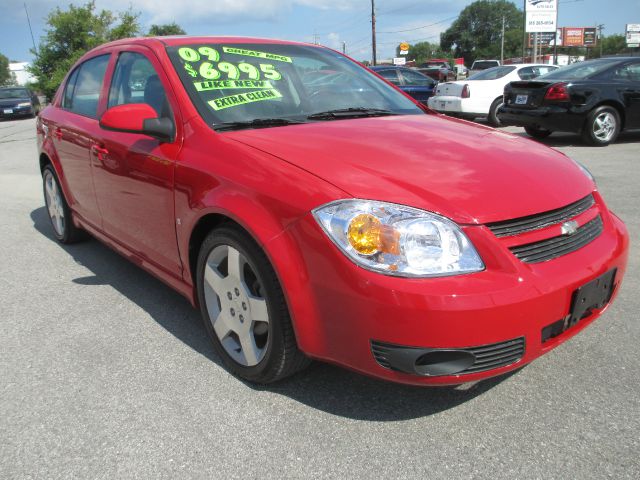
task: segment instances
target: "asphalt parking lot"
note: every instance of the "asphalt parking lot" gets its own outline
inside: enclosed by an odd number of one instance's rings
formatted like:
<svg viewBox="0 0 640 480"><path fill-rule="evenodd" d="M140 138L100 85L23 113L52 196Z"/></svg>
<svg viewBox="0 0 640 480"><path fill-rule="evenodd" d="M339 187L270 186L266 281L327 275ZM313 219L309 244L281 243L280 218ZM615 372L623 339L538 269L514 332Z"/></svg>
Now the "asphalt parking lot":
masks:
<svg viewBox="0 0 640 480"><path fill-rule="evenodd" d="M640 338L640 253L640 133L622 135L618 143L605 148L586 147L577 136L554 135L543 142L584 163L593 172L610 207L627 223L632 239L629 269L617 302L589 329L517 373L464 389L407 387L370 379L323 363L279 384L260 388L241 382L222 369L196 313L181 296L95 240L67 247L54 242L43 203L35 142L34 120L0 121L0 266L0 342L0 478L293 478L310 477L361 478L640 478L640 368L638 357Z"/></svg>

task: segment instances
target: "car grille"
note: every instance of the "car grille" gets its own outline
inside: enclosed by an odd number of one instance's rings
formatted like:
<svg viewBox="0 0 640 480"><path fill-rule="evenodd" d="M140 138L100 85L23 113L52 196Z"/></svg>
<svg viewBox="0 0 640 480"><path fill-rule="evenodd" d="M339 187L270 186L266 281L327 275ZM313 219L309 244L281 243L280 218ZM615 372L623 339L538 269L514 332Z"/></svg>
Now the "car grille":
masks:
<svg viewBox="0 0 640 480"><path fill-rule="evenodd" d="M456 373L456 375L477 373L511 365L517 362L524 356L525 350L525 338L519 338L493 344L456 349L445 349L448 350L456 350L470 352L475 356L475 362L470 366L460 372ZM424 350L417 347L403 347L398 345L394 345L372 340L371 345L372 354L379 365L388 369L395 370L388 358L390 351L400 349L408 351L414 351L417 359Z"/></svg>
<svg viewBox="0 0 640 480"><path fill-rule="evenodd" d="M599 216L580 227L573 235L563 235L540 241L510 248L510 250L517 258L526 263L535 263L544 262L572 252L577 250L591 242L601 234L603 230L603 223L601 217Z"/></svg>
<svg viewBox="0 0 640 480"><path fill-rule="evenodd" d="M572 218L584 212L594 205L595 201L592 195L588 196L565 207L549 211L539 214L522 217L515 219L487 224L487 227L498 237L511 236L526 232L542 229L547 226L562 222Z"/></svg>

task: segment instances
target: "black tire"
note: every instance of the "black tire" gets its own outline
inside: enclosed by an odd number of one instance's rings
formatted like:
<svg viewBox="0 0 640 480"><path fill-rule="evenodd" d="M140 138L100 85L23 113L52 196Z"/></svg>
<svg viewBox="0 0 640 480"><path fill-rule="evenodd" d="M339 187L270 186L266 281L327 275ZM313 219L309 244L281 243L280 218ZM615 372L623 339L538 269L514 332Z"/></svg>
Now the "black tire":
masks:
<svg viewBox="0 0 640 480"><path fill-rule="evenodd" d="M537 127L527 126L524 127L526 133L530 136L536 139L542 139L546 138L552 134L553 132L549 130L541 129Z"/></svg>
<svg viewBox="0 0 640 480"><path fill-rule="evenodd" d="M495 127L499 127L503 124L497 116L497 111L499 107L503 105L503 97L498 97L500 98L495 99L491 105L488 116L488 122L491 126Z"/></svg>
<svg viewBox="0 0 640 480"><path fill-rule="evenodd" d="M82 240L86 238L86 234L83 230L76 227L73 221L73 214L67 202L54 169L51 165L46 165L42 172L44 198L48 216L50 220L54 236L61 244L71 244ZM52 213L51 203L50 197L47 192L47 182L50 180L55 183L55 187L59 193L59 203L55 209L62 212L62 222L57 224Z"/></svg>
<svg viewBox="0 0 640 480"><path fill-rule="evenodd" d="M608 145L616 140L621 130L621 122L620 115L615 108L608 106L600 106L589 113L585 122L582 133L582 137L585 142L590 145L603 147ZM601 134L598 133L600 130Z"/></svg>
<svg viewBox="0 0 640 480"><path fill-rule="evenodd" d="M198 300L203 321L215 349L227 368L235 375L250 382L265 384L275 382L304 369L311 362L298 348L285 297L275 272L265 254L253 239L240 228L234 225L225 225L210 232L202 243L198 258L196 276ZM214 328L207 304L205 292L205 268L211 253L224 246L231 247L240 253L255 276L255 280L259 286L260 297L265 300L269 318L267 336L264 346L264 356L256 365L250 366L244 365L232 358L223 345ZM224 310L223 298L218 295L217 304L220 311ZM210 303L213 296L209 293ZM228 271L225 279L230 277ZM208 292L215 292L210 288Z"/></svg>

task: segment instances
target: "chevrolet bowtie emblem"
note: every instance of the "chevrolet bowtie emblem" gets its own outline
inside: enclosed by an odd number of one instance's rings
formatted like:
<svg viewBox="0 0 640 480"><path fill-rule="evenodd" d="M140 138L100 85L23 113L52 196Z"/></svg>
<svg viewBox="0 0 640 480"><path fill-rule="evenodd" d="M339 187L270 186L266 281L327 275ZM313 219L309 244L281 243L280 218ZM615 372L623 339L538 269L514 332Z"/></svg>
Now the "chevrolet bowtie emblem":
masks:
<svg viewBox="0 0 640 480"><path fill-rule="evenodd" d="M564 235L573 235L578 229L578 223L575 221L570 221L563 223L561 226L561 234Z"/></svg>

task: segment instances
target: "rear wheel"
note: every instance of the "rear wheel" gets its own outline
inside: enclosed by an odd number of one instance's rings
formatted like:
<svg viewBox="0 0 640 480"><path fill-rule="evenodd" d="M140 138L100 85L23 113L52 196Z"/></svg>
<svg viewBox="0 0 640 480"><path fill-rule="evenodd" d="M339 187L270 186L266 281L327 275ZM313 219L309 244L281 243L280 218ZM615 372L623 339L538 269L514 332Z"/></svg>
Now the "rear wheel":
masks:
<svg viewBox="0 0 640 480"><path fill-rule="evenodd" d="M495 99L491 105L488 116L488 123L494 127L498 127L502 125L502 123L497 115L497 111L503 104L503 97L498 97L500 98Z"/></svg>
<svg viewBox="0 0 640 480"><path fill-rule="evenodd" d="M84 238L84 232L74 225L71 212L60 186L56 173L51 165L47 165L42 171L45 203L55 238L60 242L64 244L74 243Z"/></svg>
<svg viewBox="0 0 640 480"><path fill-rule="evenodd" d="M197 280L198 298L205 326L217 352L231 372L246 380L259 383L271 383L297 372L308 365L309 361L298 349L285 298L274 270L260 247L240 228L233 226L225 226L211 232L204 241L199 254L197 270Z"/></svg>
<svg viewBox="0 0 640 480"><path fill-rule="evenodd" d="M615 108L607 106L601 106L591 111L588 116L583 129L582 136L585 142L595 146L606 146L615 141L620 131L621 125L620 115Z"/></svg>
<svg viewBox="0 0 640 480"><path fill-rule="evenodd" d="M526 133L530 136L537 139L543 139L551 135L552 131L535 127L529 126L525 126L524 128Z"/></svg>

